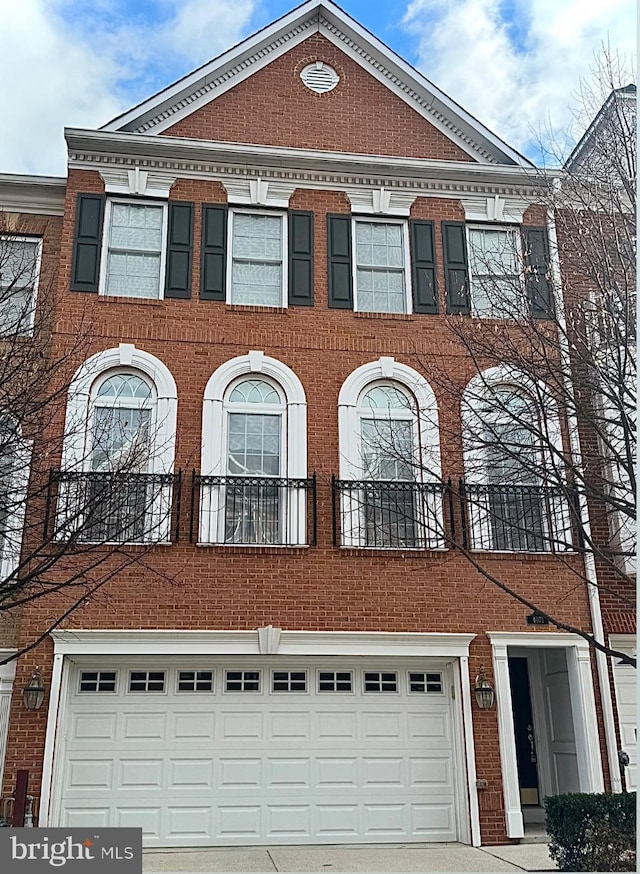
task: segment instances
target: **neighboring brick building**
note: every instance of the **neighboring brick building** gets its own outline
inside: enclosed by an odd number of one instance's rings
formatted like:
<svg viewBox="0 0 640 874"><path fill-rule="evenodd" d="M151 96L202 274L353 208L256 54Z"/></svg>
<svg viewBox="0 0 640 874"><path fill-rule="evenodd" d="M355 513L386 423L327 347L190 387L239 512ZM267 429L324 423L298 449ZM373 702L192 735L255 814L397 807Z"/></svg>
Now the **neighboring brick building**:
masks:
<svg viewBox="0 0 640 874"><path fill-rule="evenodd" d="M149 846L438 841L494 844L522 837L524 823L539 821L544 793L601 790L609 781L602 710L588 645L580 637L526 624L530 610L491 584L454 545L463 539L486 568L540 608L553 612L561 595L563 621L589 631L593 618L585 587L574 584L583 559L573 547L569 508L542 484L498 482L500 440L486 457L472 441L463 445L460 419L479 390L511 392L532 413L537 393L494 360L476 364L449 325L449 318L491 317L477 251L525 252L535 287L527 317L542 318L551 305L544 212L536 203L535 168L331 3L309 2L98 131L66 130L69 158L59 255L53 351L69 358L67 411L49 424L59 443L49 500L49 525L80 541L139 541L139 557L17 664L15 686L22 689L38 665L47 691L45 707L30 711L13 695L3 793L9 795L18 769L28 767L42 825L142 825ZM64 592L24 611L8 646L23 647L69 605ZM480 709L474 687L482 668L496 692L497 704ZM561 448L561 414L549 403L542 411ZM92 326L82 353L74 351L79 325ZM446 486L466 477L468 504ZM429 377L446 373L458 396Z"/></svg>

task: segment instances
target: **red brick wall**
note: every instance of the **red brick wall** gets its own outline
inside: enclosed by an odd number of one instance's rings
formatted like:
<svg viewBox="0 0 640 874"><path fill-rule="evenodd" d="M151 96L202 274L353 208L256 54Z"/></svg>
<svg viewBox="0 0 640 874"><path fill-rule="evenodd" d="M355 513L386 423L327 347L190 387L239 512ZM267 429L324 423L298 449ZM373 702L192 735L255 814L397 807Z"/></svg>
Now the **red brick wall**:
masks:
<svg viewBox="0 0 640 874"><path fill-rule="evenodd" d="M332 547L330 477L339 467L337 396L344 379L357 367L387 354L417 369L437 368L461 387L476 372L443 316L383 316L328 309L326 280L326 212L348 212L348 204L341 192L296 190L290 206L315 211L315 308L256 310L197 299L199 257L194 257L192 300L136 301L68 291L76 193L103 190L97 173L70 172L60 269L56 348L64 351L72 345L80 324L92 325L85 348L74 353L62 380L91 353L128 341L161 359L173 373L179 390L176 467L199 468L203 392L207 381L219 364L256 348L290 366L302 381L308 399L308 468L318 472L318 546L305 549L198 547L186 543L140 551L141 563L128 568L63 625L67 628L151 628L250 629L269 624L289 629L419 632L466 632L478 635L471 647L471 681L483 663L491 676L491 655L486 630L525 631L527 610L479 574L463 557L453 551L422 554L338 549ZM588 629L589 611L584 589L576 583L577 556L561 562L549 556L492 555L483 562L487 570L552 614L561 613L562 619ZM484 713L474 708L474 728L479 777L489 782L480 795L483 842L496 844L505 840L503 803L495 709ZM32 789L37 795L47 711L27 713L14 695L4 793L10 790L17 768L32 770ZM435 385L442 420L444 474L462 475L458 397ZM444 280L439 220L464 218L458 202L432 198L415 201L412 215L435 220L439 290L443 298ZM225 200L219 184L178 180L171 196L196 202L195 252L200 248L199 203ZM19 637L22 644L32 641L69 602L62 596L25 611ZM21 689L37 664L49 685L51 644L47 641L19 663L15 688ZM51 427L62 433L60 416Z"/></svg>
<svg viewBox="0 0 640 874"><path fill-rule="evenodd" d="M224 94L167 129L162 135L243 143L458 161L473 161L471 157L386 87L321 35L315 34ZM340 75L340 82L334 90L321 95L312 92L301 82L300 71L314 60L321 60L333 66Z"/></svg>

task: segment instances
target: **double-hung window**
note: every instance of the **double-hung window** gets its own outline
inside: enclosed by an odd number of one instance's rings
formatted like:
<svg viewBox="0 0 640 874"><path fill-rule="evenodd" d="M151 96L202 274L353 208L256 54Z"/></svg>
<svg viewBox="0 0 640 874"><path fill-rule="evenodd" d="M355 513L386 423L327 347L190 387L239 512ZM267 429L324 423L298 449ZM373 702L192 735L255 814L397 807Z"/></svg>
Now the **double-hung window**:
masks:
<svg viewBox="0 0 640 874"><path fill-rule="evenodd" d="M228 301L232 304L282 307L286 305L286 263L285 254L287 248L285 215L276 213L258 213L232 210L230 214L229 228L231 257L229 261Z"/></svg>
<svg viewBox="0 0 640 874"><path fill-rule="evenodd" d="M246 544L277 544L283 542L281 497L283 493L277 478L281 476L282 463L284 403L276 386L262 379L243 379L230 390L226 403L227 455L227 469L228 479L226 489L224 542Z"/></svg>
<svg viewBox="0 0 640 874"><path fill-rule="evenodd" d="M166 204L111 200L107 204L105 228L102 283L100 288L104 294L139 298L162 298L165 262Z"/></svg>
<svg viewBox="0 0 640 874"><path fill-rule="evenodd" d="M32 330L36 291L40 264L41 248L41 241L35 238L0 236L0 335L13 334L29 334Z"/></svg>
<svg viewBox="0 0 640 874"><path fill-rule="evenodd" d="M408 256L409 248L407 226L405 222L387 222L355 219L353 223L355 309L364 312L391 313L406 313L410 311Z"/></svg>
<svg viewBox="0 0 640 874"><path fill-rule="evenodd" d="M414 547L418 546L420 525L417 495L413 485L416 479L416 466L417 460L415 422L416 417L415 402L401 388L391 385L379 384L371 387L364 393L359 406L361 432L360 437L363 470L361 545L376 547Z"/></svg>
<svg viewBox="0 0 640 874"><path fill-rule="evenodd" d="M475 316L490 318L520 318L526 313L522 275L522 256L519 229L512 227L478 227L468 226L469 270L472 310Z"/></svg>

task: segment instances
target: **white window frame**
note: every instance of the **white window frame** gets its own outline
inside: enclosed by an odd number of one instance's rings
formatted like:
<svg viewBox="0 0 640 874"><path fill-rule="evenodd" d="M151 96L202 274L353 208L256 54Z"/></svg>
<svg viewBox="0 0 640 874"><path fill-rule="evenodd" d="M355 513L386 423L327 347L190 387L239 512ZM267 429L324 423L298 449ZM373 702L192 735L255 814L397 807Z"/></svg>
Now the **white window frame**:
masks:
<svg viewBox="0 0 640 874"><path fill-rule="evenodd" d="M440 440L438 410L434 393L426 379L418 371L391 358L382 358L361 366L350 374L341 387L338 400L339 443L340 453L340 480L357 480L364 479L361 452L361 408L358 403L364 392L378 383L396 384L414 398L417 407L413 416L414 426L414 444L419 453L416 458L419 468L424 472L433 471L434 481L441 481ZM361 535L356 524L356 530L347 529L342 531L341 548L374 548L363 546ZM355 499L345 493L341 501L342 519L353 520L358 519L358 512L352 506ZM438 526L443 527L442 502L438 501L434 509ZM433 549L445 549L445 544L443 537L428 548ZM408 549L395 547L377 547L377 549ZM417 481L425 478L422 472Z"/></svg>
<svg viewBox="0 0 640 874"><path fill-rule="evenodd" d="M226 304L240 307L263 306L275 309L287 308L288 304L288 224L286 212L266 210L234 208L228 210L227 234L226 294ZM232 299L233 293L233 235L235 218L237 214L274 217L280 218L282 227L281 240L281 269L282 282L280 304L256 303L252 304L237 302Z"/></svg>
<svg viewBox="0 0 640 874"><path fill-rule="evenodd" d="M358 216L352 216L351 232L352 236L352 273L354 308L355 312L375 313L379 312L384 315L403 315L412 313L412 279L409 232L409 226L406 220L389 218L385 216L378 217ZM357 275L358 267L357 254L356 227L358 223L366 223L402 226L403 258L404 263L403 270L405 283L405 309L402 313L374 310L360 310L358 304L358 288Z"/></svg>
<svg viewBox="0 0 640 874"><path fill-rule="evenodd" d="M515 306L519 306L520 311L518 315L524 318L527 314L527 308L525 278L523 269L524 259L522 236L522 226L515 224L493 224L465 223L465 229L468 258L468 270L471 307L471 315L477 318L488 319L507 319L514 316L505 315L500 313L486 313L478 311L474 289L474 275L472 268L472 255L471 232L475 231L492 232L506 232L512 234L515 241L514 250L517 269L517 280L519 287L519 301L514 302ZM495 278L498 282L502 279L512 279L512 274L475 274ZM515 293L515 285L516 279L514 274L513 279Z"/></svg>
<svg viewBox="0 0 640 874"><path fill-rule="evenodd" d="M9 480L7 484L7 492L9 496L9 505L12 509L7 518L3 544L0 554L0 571L1 579L6 580L15 572L19 565L23 539L27 492L30 473L33 441L24 439L20 426L15 423L15 443Z"/></svg>
<svg viewBox="0 0 640 874"><path fill-rule="evenodd" d="M283 472L287 466L287 405L283 390L275 380L260 374L245 374L232 381L225 391L223 406L222 447L223 453L223 475L230 477L236 475L228 471L229 459L228 441L229 435L229 414L238 413L244 415L267 416L278 416L280 420L279 433L280 450L279 455L279 471L277 475L257 474L236 474L240 476L280 479L287 477ZM235 387L246 380L259 380L270 386L279 395L280 403L271 405L236 401L230 401L229 398ZM244 543L226 540L226 489L222 486L218 490L220 510L217 514L218 520L217 543L232 546L252 546L257 547L286 545L288 532L283 528L287 521L282 515L282 505L280 508L278 539L276 544L257 542ZM278 499L281 504L283 495L279 494Z"/></svg>
<svg viewBox="0 0 640 874"><path fill-rule="evenodd" d="M540 468L551 472L563 456L563 445L559 413L556 402L544 383L515 368L503 364L476 374L465 387L461 402L461 415L465 480L469 484L481 486L488 484L487 448L485 442L477 437L484 424L480 409L485 398L490 398L493 393L507 388L529 397L538 410L540 418L540 427L544 429L545 439L539 444ZM474 539L479 543L490 522L490 511L477 506L469 519ZM557 528L564 533L564 537L570 542L571 522L570 510L566 503L559 503L556 509L558 523ZM502 552L518 554L529 554L524 550L507 550L491 549L490 552ZM544 536L550 539L553 533L546 531ZM549 554L548 550L543 552L537 551L531 554ZM546 484L545 479L541 477L541 487Z"/></svg>
<svg viewBox="0 0 640 874"><path fill-rule="evenodd" d="M117 297L132 301L143 300L164 300L167 250L168 204L165 200L140 199L108 197L106 204L102 236L99 287L99 294L104 296ZM140 206L162 208L161 243L159 273L159 288L157 296L143 296L116 294L107 290L107 270L109 251L109 241L113 204L124 204L130 206Z"/></svg>
<svg viewBox="0 0 640 874"><path fill-rule="evenodd" d="M15 336L32 336L33 333L38 296L39 285L41 270L43 239L41 236L17 235L2 233L0 236L0 247L2 244L2 240L8 240L20 243L36 243L36 255L34 265L34 280L33 284L31 306L28 324L24 324L24 330L16 333ZM14 336L12 333L8 332L6 334L0 331L0 339L4 336Z"/></svg>
<svg viewBox="0 0 640 874"><path fill-rule="evenodd" d="M209 379L204 393L202 431L201 470L203 476L226 476L226 414L225 400L231 387L242 377L269 380L278 387L285 406L283 417L284 430L281 453L281 479L307 479L307 434L306 397L301 381L291 369L277 360L264 355L262 351L252 350L247 355L234 358L220 366ZM204 490L201 496L199 538L201 544L219 544L220 518L224 511L215 500L205 500ZM289 524L284 543L273 545L276 549L293 545L293 534L306 531L306 492L300 488L291 496ZM268 547L268 544L249 544L248 546ZM237 547L241 544L228 544Z"/></svg>
<svg viewBox="0 0 640 874"><path fill-rule="evenodd" d="M72 380L68 392L61 466L63 472L82 472L90 469L90 430L93 418L93 400L95 396L95 387L114 372L137 373L151 385L155 404L154 420L147 472L153 474L168 474L173 472L174 467L177 409L177 389L171 372L158 358L129 344L121 344L115 348L105 350L92 356L79 367ZM158 536L148 543L165 543L169 541L171 526L171 515L169 511L166 518L166 524L158 529ZM161 494L158 499L159 508L162 501L171 501L173 493L171 489L167 495ZM59 536L64 536L65 523L64 518L55 523L60 530Z"/></svg>

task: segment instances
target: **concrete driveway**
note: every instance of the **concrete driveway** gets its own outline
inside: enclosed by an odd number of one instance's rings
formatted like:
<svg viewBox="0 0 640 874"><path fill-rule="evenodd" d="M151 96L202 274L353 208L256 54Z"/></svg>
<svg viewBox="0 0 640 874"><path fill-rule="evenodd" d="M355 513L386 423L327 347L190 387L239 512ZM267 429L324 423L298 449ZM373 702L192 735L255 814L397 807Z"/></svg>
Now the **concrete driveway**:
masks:
<svg viewBox="0 0 640 874"><path fill-rule="evenodd" d="M143 855L143 872L261 872L271 874L275 872L325 872L332 874L339 872L439 872L498 872L521 871L553 871L557 868L548 856L547 845L542 843L480 848L474 848L458 843L376 845L225 848L201 850L146 850Z"/></svg>

